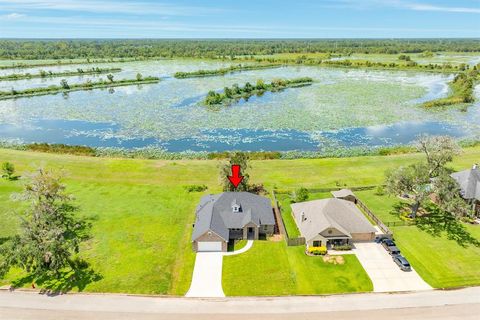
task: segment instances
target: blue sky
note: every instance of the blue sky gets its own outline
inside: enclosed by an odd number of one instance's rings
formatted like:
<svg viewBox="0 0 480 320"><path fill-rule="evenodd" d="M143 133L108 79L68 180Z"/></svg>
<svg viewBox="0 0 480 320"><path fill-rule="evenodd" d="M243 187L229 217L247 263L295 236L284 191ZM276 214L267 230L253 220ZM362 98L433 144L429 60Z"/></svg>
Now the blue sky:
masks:
<svg viewBox="0 0 480 320"><path fill-rule="evenodd" d="M480 0L439 1L423 0L241 0L164 0L156 1L146 0L134 1L112 0L16 0L6 1L0 0L0 37L37 38L361 38L470 37L480 38Z"/></svg>

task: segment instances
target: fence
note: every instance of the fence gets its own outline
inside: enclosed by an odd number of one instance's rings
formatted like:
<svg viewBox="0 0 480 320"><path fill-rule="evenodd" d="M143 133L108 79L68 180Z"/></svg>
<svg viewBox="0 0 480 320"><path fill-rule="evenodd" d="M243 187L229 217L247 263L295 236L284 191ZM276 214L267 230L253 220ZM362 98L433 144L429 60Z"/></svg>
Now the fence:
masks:
<svg viewBox="0 0 480 320"><path fill-rule="evenodd" d="M287 246L298 246L305 245L306 243L306 241L304 237L299 237L295 238L287 238Z"/></svg>
<svg viewBox="0 0 480 320"><path fill-rule="evenodd" d="M382 222L366 205L356 197L357 201L357 204L367 216L373 220L384 233L389 235L393 235L393 233L387 226L387 225Z"/></svg>
<svg viewBox="0 0 480 320"><path fill-rule="evenodd" d="M304 237L291 238L289 237L284 224L279 203L276 197L275 192L276 191L272 191L272 194L274 202L274 210L275 216L280 234L282 234L286 240L287 246L296 246L305 245L306 241Z"/></svg>
<svg viewBox="0 0 480 320"><path fill-rule="evenodd" d="M385 222L385 225L388 227L408 226L411 226L415 224L414 222L404 221L395 221L393 222Z"/></svg>
<svg viewBox="0 0 480 320"><path fill-rule="evenodd" d="M275 192L273 191L272 190L272 195L274 203L274 209L273 207L275 219L277 223L278 232L286 238L288 237L281 214L281 212L279 208L278 201L276 198Z"/></svg>
<svg viewBox="0 0 480 320"><path fill-rule="evenodd" d="M309 193L323 193L335 191L338 191L347 187L332 187L328 188L308 188ZM371 186L367 186L349 187L347 188L353 191L357 191L372 190L378 187L377 185L373 185ZM276 190L275 192L279 194L289 194L293 191L291 190Z"/></svg>

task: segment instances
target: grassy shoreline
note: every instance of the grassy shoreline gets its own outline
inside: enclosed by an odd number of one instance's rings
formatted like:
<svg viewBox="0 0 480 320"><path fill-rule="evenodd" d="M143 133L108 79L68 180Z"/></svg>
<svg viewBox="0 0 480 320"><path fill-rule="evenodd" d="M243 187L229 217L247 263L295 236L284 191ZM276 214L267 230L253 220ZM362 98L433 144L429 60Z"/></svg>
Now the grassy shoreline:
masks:
<svg viewBox="0 0 480 320"><path fill-rule="evenodd" d="M158 83L160 79L156 77L146 77L140 80L134 79L125 79L114 81L106 81L104 80L96 82L89 82L78 84L74 84L66 86L51 86L44 88L24 89L26 90L17 91L13 90L8 92L4 91L0 91L0 100L14 99L18 98L31 97L37 96L54 94L61 93L67 93L77 91L89 90L133 85L146 84Z"/></svg>
<svg viewBox="0 0 480 320"><path fill-rule="evenodd" d="M0 81L11 81L27 79L38 78L49 78L54 77L73 76L77 76L97 74L114 73L122 71L122 68L100 68L92 68L84 70L80 68L75 71L70 71L56 72L46 71L40 70L40 72L36 74L25 73L23 74L11 74L3 76L0 76Z"/></svg>
<svg viewBox="0 0 480 320"><path fill-rule="evenodd" d="M175 78L180 79L190 78L205 77L216 76L228 74L242 71L257 70L275 68L281 67L281 64L271 64L243 65L239 64L239 65L230 66L230 67L211 70L200 70L189 72L176 72L174 75Z"/></svg>
<svg viewBox="0 0 480 320"><path fill-rule="evenodd" d="M77 60L58 60L50 62L32 63L14 63L11 65L0 65L0 70L17 69L22 69L40 67L60 66L65 65L85 64L108 63L122 63L139 61L143 61L148 60L141 58L111 58L107 59L95 59L89 60L91 59ZM155 59L147 59L150 60L157 60Z"/></svg>
<svg viewBox="0 0 480 320"><path fill-rule="evenodd" d="M416 71L442 73L455 73L462 72L464 69L458 64L441 64L437 63L421 64L409 60L408 63L389 62L354 60L333 60L327 59L302 57L292 58L281 58L269 57L255 58L246 57L238 60L261 63L277 63L285 65L291 65L320 66L325 67L358 69L379 70L404 71Z"/></svg>
<svg viewBox="0 0 480 320"><path fill-rule="evenodd" d="M168 160L221 160L229 158L231 152L209 152L205 151L195 152L170 152L160 148L150 147L130 149L93 147L78 145L52 144L46 143L29 143L31 144L4 142L0 141L0 149L6 149L22 151L29 151L58 154L64 154L77 155L101 158L145 159ZM306 159L316 159L335 158L339 159L357 157L380 156L404 155L417 153L413 146L395 146L366 149L356 149L334 150L329 152L303 151L245 151L251 160L283 160ZM465 149L480 146L480 141L469 141L460 141L460 145Z"/></svg>
<svg viewBox="0 0 480 320"><path fill-rule="evenodd" d="M431 108L445 106L449 106L458 104L471 103L475 101L474 92L474 87L477 80L478 74L478 70L472 70L472 71L459 74L455 77L453 81L449 82L449 85L451 89L451 94L447 97L433 100L423 103L423 107L427 108Z"/></svg>

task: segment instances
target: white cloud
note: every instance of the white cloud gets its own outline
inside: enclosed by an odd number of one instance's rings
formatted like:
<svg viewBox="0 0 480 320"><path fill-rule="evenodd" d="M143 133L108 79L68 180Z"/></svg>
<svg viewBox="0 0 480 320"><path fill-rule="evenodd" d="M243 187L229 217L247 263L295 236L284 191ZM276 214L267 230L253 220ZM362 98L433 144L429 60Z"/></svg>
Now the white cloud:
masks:
<svg viewBox="0 0 480 320"><path fill-rule="evenodd" d="M387 7L417 11L443 12L456 13L469 13L480 14L480 6L474 7L458 7L434 5L426 3L400 0L328 0L324 2L326 7L346 8L363 10L368 9L373 9L381 7Z"/></svg>
<svg viewBox="0 0 480 320"><path fill-rule="evenodd" d="M0 16L0 19L5 20L13 20L20 19L26 16L27 15L16 13L11 13L9 14Z"/></svg>
<svg viewBox="0 0 480 320"><path fill-rule="evenodd" d="M60 1L50 0L0 0L0 8L4 9L15 10L21 9L26 10L71 11L76 12L103 13L110 13L137 15L176 16L187 16L202 15L223 12L223 10L216 8L212 8L201 6L184 6L167 3L152 2L132 1L124 2L109 0L101 0L97 1L89 0L64 0Z"/></svg>
<svg viewBox="0 0 480 320"><path fill-rule="evenodd" d="M451 7L437 6L426 4L410 4L406 5L412 10L419 11L436 11L441 12L462 13L475 13L479 14L480 12L480 8L457 7Z"/></svg>

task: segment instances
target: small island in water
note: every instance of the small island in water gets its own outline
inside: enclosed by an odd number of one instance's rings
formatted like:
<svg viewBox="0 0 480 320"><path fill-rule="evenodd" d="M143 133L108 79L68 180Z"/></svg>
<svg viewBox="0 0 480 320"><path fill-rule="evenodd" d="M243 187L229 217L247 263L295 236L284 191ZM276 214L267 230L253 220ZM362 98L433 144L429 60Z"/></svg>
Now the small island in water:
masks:
<svg viewBox="0 0 480 320"><path fill-rule="evenodd" d="M231 87L225 87L222 92L209 91L209 92L203 102L207 106L228 106L242 98L247 99L255 95L261 95L266 92L277 92L288 88L301 87L313 84L313 79L308 77L301 77L303 78L287 79L278 79L274 80L270 83L266 83L262 80L258 80L254 86L249 81L242 87L235 84Z"/></svg>

